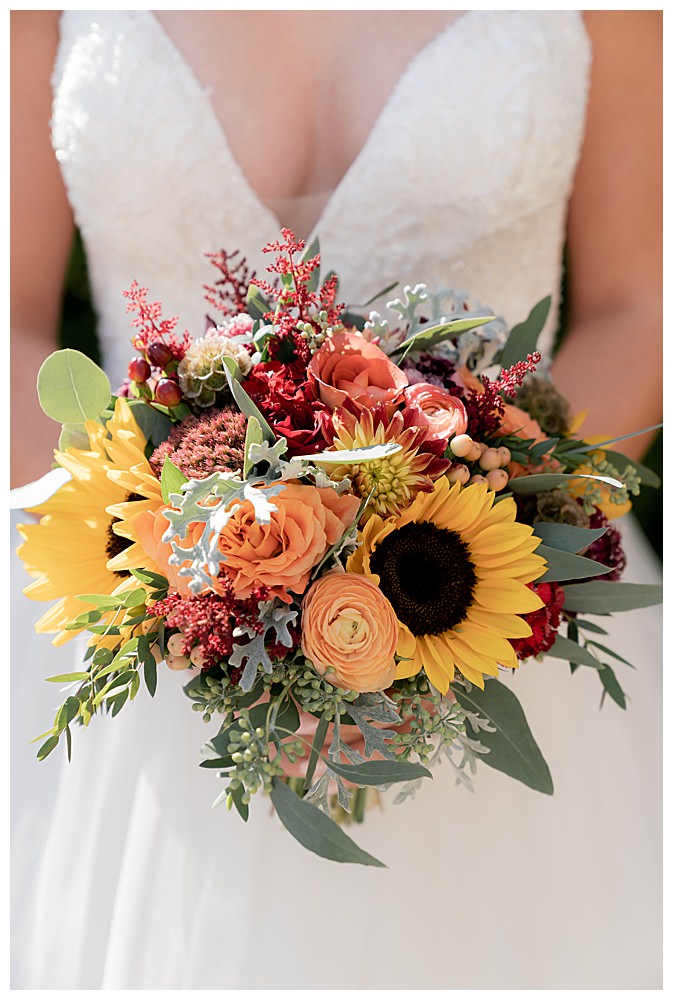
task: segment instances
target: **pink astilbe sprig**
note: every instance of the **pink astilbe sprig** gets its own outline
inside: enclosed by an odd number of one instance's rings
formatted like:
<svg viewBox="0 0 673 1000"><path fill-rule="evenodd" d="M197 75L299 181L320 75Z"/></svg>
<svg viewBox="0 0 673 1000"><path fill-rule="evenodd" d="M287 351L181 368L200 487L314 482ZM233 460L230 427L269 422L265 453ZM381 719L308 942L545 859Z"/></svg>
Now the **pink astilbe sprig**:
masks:
<svg viewBox="0 0 673 1000"><path fill-rule="evenodd" d="M305 241L297 238L291 229L282 228L283 241L273 241L262 247L262 252L276 255L275 262L267 266L267 270L282 277L289 275L292 279L292 286L288 287L282 281L278 284L254 277L253 283L279 304L281 312L294 311L294 320L309 323L316 311L325 310L328 314L328 323L334 326L338 321L346 305L336 303L337 278L332 274L316 292L309 289L313 273L320 267L321 257L320 252L306 260L294 259L305 251ZM276 314L269 314L269 320Z"/></svg>
<svg viewBox="0 0 673 1000"><path fill-rule="evenodd" d="M505 416L505 402L503 396L514 397L518 388L522 383L527 373L534 372L541 359L541 355L538 351L527 355L526 361L521 361L502 371L498 379L493 381L485 375L480 376L481 388L469 391L464 401L468 416L468 426L470 435L476 440L482 440L491 435L496 434Z"/></svg>
<svg viewBox="0 0 673 1000"><path fill-rule="evenodd" d="M255 277L255 272L248 267L245 257L240 256L240 250L230 252L221 249L219 252L206 254L206 256L222 275L211 285L204 285L206 301L213 306L226 317L233 317L246 311L248 287Z"/></svg>
<svg viewBox="0 0 673 1000"><path fill-rule="evenodd" d="M160 340L170 348L176 361L181 361L192 342L192 336L186 331L180 336L174 332L178 322L178 317L162 318L162 302L149 303L147 299L148 289L139 286L135 279L129 288L122 293L125 298L129 300L126 311L131 312L136 311L138 316L130 322L132 326L138 328L138 332L132 338L132 346L145 354L150 344Z"/></svg>

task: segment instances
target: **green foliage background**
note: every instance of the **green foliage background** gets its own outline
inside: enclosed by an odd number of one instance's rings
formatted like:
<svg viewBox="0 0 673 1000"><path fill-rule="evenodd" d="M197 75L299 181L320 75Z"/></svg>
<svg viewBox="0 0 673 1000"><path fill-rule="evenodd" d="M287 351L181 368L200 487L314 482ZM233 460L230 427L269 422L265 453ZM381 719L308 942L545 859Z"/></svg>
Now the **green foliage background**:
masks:
<svg viewBox="0 0 673 1000"><path fill-rule="evenodd" d="M92 307L87 275L85 254L79 234L76 235L70 259L59 334L60 346L78 349L100 364L100 350L96 332L96 317ZM634 512L654 549L661 559L663 546L663 491L644 488L639 496L634 498L633 506ZM660 430L642 462L662 476L663 456L663 434ZM559 340L562 339L566 316L561 314ZM129 324L129 338L132 329Z"/></svg>

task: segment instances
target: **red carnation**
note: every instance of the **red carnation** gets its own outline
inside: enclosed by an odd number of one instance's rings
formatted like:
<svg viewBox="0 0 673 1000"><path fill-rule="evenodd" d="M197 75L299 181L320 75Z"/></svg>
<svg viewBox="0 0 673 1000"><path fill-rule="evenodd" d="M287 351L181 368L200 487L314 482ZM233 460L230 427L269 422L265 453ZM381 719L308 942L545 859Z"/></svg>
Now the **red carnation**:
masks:
<svg viewBox="0 0 673 1000"><path fill-rule="evenodd" d="M258 407L276 434L287 439L289 456L316 453L326 449L325 429L330 423L330 409L323 403L313 398L305 378L305 370L300 362L284 364L277 360L256 365L250 375L243 383L243 387Z"/></svg>
<svg viewBox="0 0 673 1000"><path fill-rule="evenodd" d="M529 588L533 590L544 602L544 607L522 616L532 629L532 635L522 639L509 639L520 661L548 651L554 644L561 621L561 612L565 597L563 589L559 583L554 582L528 583Z"/></svg>

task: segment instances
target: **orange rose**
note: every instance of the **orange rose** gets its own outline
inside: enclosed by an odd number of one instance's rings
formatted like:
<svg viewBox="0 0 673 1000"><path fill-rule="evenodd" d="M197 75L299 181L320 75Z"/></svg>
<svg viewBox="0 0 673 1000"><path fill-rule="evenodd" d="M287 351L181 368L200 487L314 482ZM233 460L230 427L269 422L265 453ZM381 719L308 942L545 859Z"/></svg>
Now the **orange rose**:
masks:
<svg viewBox="0 0 673 1000"><path fill-rule="evenodd" d="M455 435L466 433L468 425L468 416L463 402L443 387L421 382L410 386L405 390L406 403L416 406L420 411L419 418L415 421L418 426L428 427L427 442L446 442Z"/></svg>
<svg viewBox="0 0 673 1000"><path fill-rule="evenodd" d="M391 412L402 402L404 389L408 386L408 379L380 348L369 342L359 333L344 332L333 334L313 356L308 367L308 380L317 396L330 407L335 408L343 405L348 398L361 406L369 408L380 402L385 403Z"/></svg>
<svg viewBox="0 0 673 1000"><path fill-rule="evenodd" d="M302 618L302 651L322 676L329 666L335 669L329 676L337 686L362 692L382 691L392 683L395 675L395 653L399 629L394 609L386 597L370 579L356 574L332 571L320 578L313 584L303 601Z"/></svg>
<svg viewBox="0 0 673 1000"><path fill-rule="evenodd" d="M302 594L308 585L311 570L352 523L359 507L360 498L349 494L339 496L333 489L288 483L281 492L269 498L278 509L271 512L269 524L261 524L256 520L252 504L248 501L236 508L219 536L219 549L224 559L223 569L229 577L237 597L248 597L255 588L265 584L271 594L288 603L292 601L292 594Z"/></svg>

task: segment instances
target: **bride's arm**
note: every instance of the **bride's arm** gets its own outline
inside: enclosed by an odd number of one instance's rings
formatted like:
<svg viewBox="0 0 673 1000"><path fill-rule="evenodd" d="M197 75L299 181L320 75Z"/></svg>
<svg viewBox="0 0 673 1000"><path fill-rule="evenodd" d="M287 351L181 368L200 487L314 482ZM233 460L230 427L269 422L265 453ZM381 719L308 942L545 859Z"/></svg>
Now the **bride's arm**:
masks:
<svg viewBox="0 0 673 1000"><path fill-rule="evenodd" d="M617 437L660 422L662 414L662 19L660 11L588 11L584 16L594 49L586 131L570 207L568 233L569 331L554 363L553 379L578 411L590 411L581 433ZM640 458L652 436L621 442L619 450Z"/></svg>
<svg viewBox="0 0 673 1000"><path fill-rule="evenodd" d="M42 413L36 396L36 375L42 361L55 346L64 279L73 233L73 221L57 162L50 144L51 78L58 41L58 11L13 11L11 15L11 239L10 312L11 334L11 486L21 485L47 472L50 468L60 428Z"/></svg>

